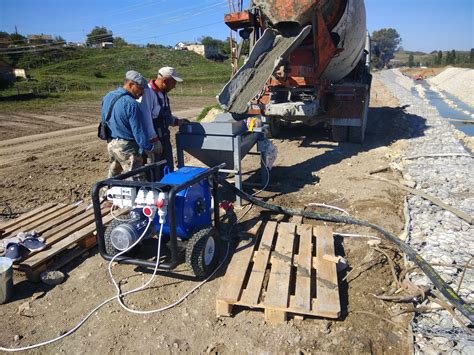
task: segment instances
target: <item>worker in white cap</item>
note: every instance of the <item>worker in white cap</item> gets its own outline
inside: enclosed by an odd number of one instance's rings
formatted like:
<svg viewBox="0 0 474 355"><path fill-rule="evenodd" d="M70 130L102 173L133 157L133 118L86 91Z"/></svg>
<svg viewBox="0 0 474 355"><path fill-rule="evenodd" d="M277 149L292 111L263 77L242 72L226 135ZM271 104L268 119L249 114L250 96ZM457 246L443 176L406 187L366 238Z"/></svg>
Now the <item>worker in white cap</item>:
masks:
<svg viewBox="0 0 474 355"><path fill-rule="evenodd" d="M172 115L168 95L168 93L176 87L177 82L183 81L178 75L175 68L166 66L158 70L157 79L151 79L140 100L144 115L148 117L149 122L151 121L154 129L149 138L151 143L160 141L163 148L163 153L159 155L155 154L148 155L148 162L158 161L164 158L171 173L174 169L174 164L170 139L170 135L169 126L177 126L190 121L183 119L179 119Z"/></svg>

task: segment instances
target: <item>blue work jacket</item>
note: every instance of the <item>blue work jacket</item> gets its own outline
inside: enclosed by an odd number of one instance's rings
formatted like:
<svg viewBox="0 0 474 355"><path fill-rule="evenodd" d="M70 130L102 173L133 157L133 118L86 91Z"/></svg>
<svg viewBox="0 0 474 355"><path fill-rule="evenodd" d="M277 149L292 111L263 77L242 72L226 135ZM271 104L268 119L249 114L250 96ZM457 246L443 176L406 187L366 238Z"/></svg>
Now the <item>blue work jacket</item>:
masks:
<svg viewBox="0 0 474 355"><path fill-rule="evenodd" d="M127 94L117 100L113 108L108 124L113 139L122 139L136 142L139 147L139 153L141 154L145 151L150 151L153 149L153 145L149 141L146 132L145 119L138 103L130 94ZM124 88L120 88L110 92L103 97L102 102L102 120L104 123L111 103L114 98L119 95L128 92Z"/></svg>

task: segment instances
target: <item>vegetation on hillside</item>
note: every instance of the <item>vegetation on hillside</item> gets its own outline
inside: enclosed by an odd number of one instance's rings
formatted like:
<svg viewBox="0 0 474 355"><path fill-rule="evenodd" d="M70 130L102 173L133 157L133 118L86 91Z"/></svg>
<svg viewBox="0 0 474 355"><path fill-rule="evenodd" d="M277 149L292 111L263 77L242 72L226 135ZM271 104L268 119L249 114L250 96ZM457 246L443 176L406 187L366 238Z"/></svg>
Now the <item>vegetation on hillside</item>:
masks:
<svg viewBox="0 0 474 355"><path fill-rule="evenodd" d="M437 50L430 53L426 53L419 51L406 51L401 46L402 40L396 29L390 28L383 28L372 33L371 38L371 44L372 52L371 60L374 68L393 67L399 67L403 66L416 67L424 66L429 67L443 67L449 65L463 67L474 68L474 47L469 51L458 51L454 50L446 51Z"/></svg>
<svg viewBox="0 0 474 355"><path fill-rule="evenodd" d="M428 67L442 67L450 65L458 67L474 68L474 48L469 51L458 51L454 50L448 51L433 51L429 53L400 50L395 53L395 57L390 62L391 66L396 67L406 66L415 67L425 66Z"/></svg>
<svg viewBox="0 0 474 355"><path fill-rule="evenodd" d="M201 95L214 96L219 92L230 77L230 66L228 62L213 62L191 51L176 51L171 48L160 45L149 44L145 47L128 44L120 37L115 37L107 28L95 26L87 36L89 45L93 46L104 41L114 42L114 48L100 48L82 47L67 43L59 36L46 43L41 38L29 43L27 38L21 34L0 32L0 64L25 69L27 78L14 81L3 80L0 76L0 98L3 108L17 104L23 106L27 101L29 105L41 105L72 100L99 100L104 93L121 85L125 71L133 69L139 71L147 78L153 78L160 67L168 65L175 66L185 82L179 84L172 95ZM395 66L441 66L450 65L474 67L474 48L469 51L434 51L430 53L404 51L400 46L401 38L397 31L391 27L372 32L372 60L374 67ZM201 38L201 43L218 46L219 52L224 57L229 55L229 40L223 41L207 36ZM248 41L244 41L243 54L247 53Z"/></svg>
<svg viewBox="0 0 474 355"><path fill-rule="evenodd" d="M120 48L103 49L97 48L80 48L56 47L49 50L23 52L3 57L5 62L14 63L16 68L25 68L29 79L23 79L12 83L8 88L0 89L0 100L4 101L26 95L30 97L41 97L43 103L45 96L50 96L74 99L90 98L94 97L98 99L106 92L121 85L125 72L132 69L140 72L147 78L154 78L159 68L168 65L174 66L185 81L179 84L172 94L177 95L197 95L214 96L219 92L230 76L230 67L228 63L219 63L208 60L191 51L177 51L159 46L151 46L144 48L133 46L125 46ZM85 96L84 92L90 93Z"/></svg>

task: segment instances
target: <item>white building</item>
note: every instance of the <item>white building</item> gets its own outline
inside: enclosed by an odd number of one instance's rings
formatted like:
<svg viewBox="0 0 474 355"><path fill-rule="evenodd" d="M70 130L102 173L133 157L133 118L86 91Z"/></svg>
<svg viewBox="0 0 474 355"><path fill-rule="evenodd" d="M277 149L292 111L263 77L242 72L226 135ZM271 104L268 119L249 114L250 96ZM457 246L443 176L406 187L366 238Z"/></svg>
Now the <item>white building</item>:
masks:
<svg viewBox="0 0 474 355"><path fill-rule="evenodd" d="M14 69L14 73L15 77L21 77L25 79L27 78L25 69Z"/></svg>
<svg viewBox="0 0 474 355"><path fill-rule="evenodd" d="M113 42L102 42L101 44L101 48L107 49L114 48L114 46Z"/></svg>
<svg viewBox="0 0 474 355"><path fill-rule="evenodd" d="M215 46L208 46L201 44L193 44L182 42L180 42L174 46L175 50L187 50L192 51L207 58L213 58L217 56L218 56L218 48Z"/></svg>

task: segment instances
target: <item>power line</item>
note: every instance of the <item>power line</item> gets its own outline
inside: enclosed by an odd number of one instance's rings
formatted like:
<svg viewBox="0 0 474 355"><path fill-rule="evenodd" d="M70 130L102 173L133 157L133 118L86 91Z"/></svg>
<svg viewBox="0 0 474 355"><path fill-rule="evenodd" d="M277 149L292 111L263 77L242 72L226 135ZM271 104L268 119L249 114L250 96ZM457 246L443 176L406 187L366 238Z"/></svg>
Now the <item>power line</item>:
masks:
<svg viewBox="0 0 474 355"><path fill-rule="evenodd" d="M107 26L110 28L116 26L121 26L137 22L142 22L146 20L150 20L157 17L165 17L168 15L178 12L181 14L173 17L162 23L163 24L175 23L181 20L189 19L188 15L192 16L196 16L196 13L191 10L198 9L200 10L199 14L207 12L202 10L208 10L221 7L228 2L224 0L217 3L215 3L203 7L202 5L196 6L195 5L181 8L165 12L162 12L152 16L147 16L133 19L133 20L116 23ZM83 32L82 31L74 31L62 33L63 35ZM7 41L10 43L20 43L23 41ZM96 37L94 36L88 37L93 39ZM151 24L146 24L147 28ZM183 13L184 10L187 13ZM171 22L168 20L174 20ZM101 35L97 36L100 37Z"/></svg>
<svg viewBox="0 0 474 355"><path fill-rule="evenodd" d="M138 40L153 38L156 37L158 38L172 35L177 34L184 32L187 32L192 30L197 29L208 27L217 24L222 23L222 21L219 21L211 23L204 25L195 27L182 30L174 32L164 34L155 36L145 37Z"/></svg>
<svg viewBox="0 0 474 355"><path fill-rule="evenodd" d="M219 21L211 23L200 26L193 27L185 29L178 31L166 33L161 35L157 35L146 37L141 38L136 40L141 40L145 39L165 37L168 36L181 33L190 31L215 25L216 24L223 23ZM30 50L26 50L7 52L0 52L0 54L10 54L31 53L38 53L44 51L55 49L58 49L62 47L62 45L52 45L48 47L40 49Z"/></svg>
<svg viewBox="0 0 474 355"><path fill-rule="evenodd" d="M31 48L33 46L28 46L16 47L17 51L12 48L0 49L0 53L6 54L17 53L22 53L18 50L31 50L31 52L37 52L37 47L45 47L50 48L54 46L50 44L39 44L35 45L35 49ZM176 23L189 18L185 13L180 16L176 16L169 19L165 21L160 24L162 26L171 24ZM108 37L110 34L101 34L93 36L88 36L88 40L95 40L99 39L103 37ZM201 8L201 12L194 12L193 15L197 20L196 16L202 14L209 13L209 7ZM218 7L214 10L219 10L219 6L225 6L225 1L220 4L215 4L211 6L211 8ZM141 40L156 37L160 37L155 35L154 36L136 39L130 39L137 41ZM116 32L115 36L120 36L121 34L119 31L118 35ZM213 24L223 23L220 21ZM63 46L61 44L57 46ZM200 26L196 28L201 28ZM180 33L179 31L176 33ZM148 27L148 25L145 26Z"/></svg>
<svg viewBox="0 0 474 355"><path fill-rule="evenodd" d="M142 4L136 4L125 7L107 12L107 15L113 15L122 14L130 12L135 11L140 8L143 8L148 7L152 5L156 5L156 3L150 2L152 3ZM178 7L174 10L172 10L164 13L162 12L161 11L160 15L169 14L177 12L181 12L184 9L186 9L186 7ZM207 3L212 2L215 2L215 0L209 0L205 2ZM166 0L162 0L161 2L166 2Z"/></svg>

